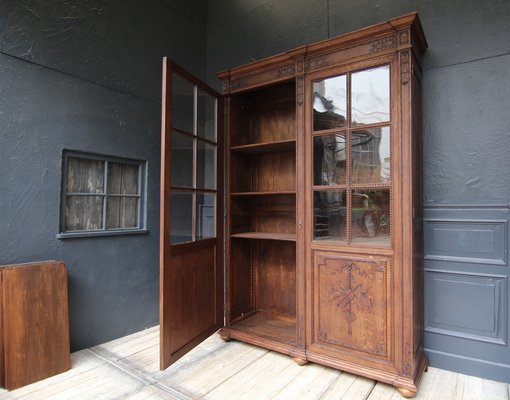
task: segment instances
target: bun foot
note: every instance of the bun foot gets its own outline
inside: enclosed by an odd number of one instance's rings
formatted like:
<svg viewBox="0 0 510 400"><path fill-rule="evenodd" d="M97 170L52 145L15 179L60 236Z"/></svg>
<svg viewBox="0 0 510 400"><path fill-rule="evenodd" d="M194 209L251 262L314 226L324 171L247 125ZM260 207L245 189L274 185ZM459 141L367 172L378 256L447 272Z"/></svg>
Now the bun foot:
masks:
<svg viewBox="0 0 510 400"><path fill-rule="evenodd" d="M302 358L297 357L293 357L294 362L299 365L302 366L308 363L308 361Z"/></svg>
<svg viewBox="0 0 510 400"><path fill-rule="evenodd" d="M403 388L397 388L397 389L402 396L406 398L412 398L416 396L416 390L412 390Z"/></svg>
<svg viewBox="0 0 510 400"><path fill-rule="evenodd" d="M221 339L225 342L227 342L231 341L231 338L230 333L226 332L222 330L220 330L219 335Z"/></svg>

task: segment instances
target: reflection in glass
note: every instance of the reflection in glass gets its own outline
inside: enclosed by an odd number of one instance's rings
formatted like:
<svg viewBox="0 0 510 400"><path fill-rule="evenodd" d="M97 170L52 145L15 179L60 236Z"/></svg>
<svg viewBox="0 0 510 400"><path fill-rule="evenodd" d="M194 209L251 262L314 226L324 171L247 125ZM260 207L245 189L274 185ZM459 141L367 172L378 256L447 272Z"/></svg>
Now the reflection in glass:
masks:
<svg viewBox="0 0 510 400"><path fill-rule="evenodd" d="M335 77L313 82L313 130L315 131L342 127L346 125L346 103L347 99L346 90L346 75Z"/></svg>
<svg viewBox="0 0 510 400"><path fill-rule="evenodd" d="M215 189L216 163L216 146L199 140L197 142L197 188Z"/></svg>
<svg viewBox="0 0 510 400"><path fill-rule="evenodd" d="M346 180L345 174L346 168L346 143L344 134L335 134L337 135L314 137L314 185L334 185L345 184Z"/></svg>
<svg viewBox="0 0 510 400"><path fill-rule="evenodd" d="M345 240L346 234L346 191L314 191L313 196L313 225L313 236L315 240Z"/></svg>
<svg viewBox="0 0 510 400"><path fill-rule="evenodd" d="M390 245L390 191L387 189L366 189L364 190L353 190L352 195L352 242L365 244Z"/></svg>
<svg viewBox="0 0 510 400"><path fill-rule="evenodd" d="M217 195L210 193L197 193L196 198L196 240L198 240L215 237L215 232L216 228L215 223L215 196Z"/></svg>
<svg viewBox="0 0 510 400"><path fill-rule="evenodd" d="M352 82L351 95L351 113L352 125L384 122L390 120L390 93L389 70L389 65L383 66L367 70L360 71L352 74L351 78Z"/></svg>
<svg viewBox="0 0 510 400"><path fill-rule="evenodd" d="M211 96L199 89L198 91L197 106L197 132L198 136L212 141L216 141L216 98Z"/></svg>
<svg viewBox="0 0 510 400"><path fill-rule="evenodd" d="M170 157L171 165L170 169L171 171L171 186L188 187L193 187L193 143L194 139L192 137L173 131L171 137L171 153Z"/></svg>
<svg viewBox="0 0 510 400"><path fill-rule="evenodd" d="M185 192L171 191L170 196L170 243L175 244L189 242L192 240L192 220L193 198L193 194L190 192Z"/></svg>
<svg viewBox="0 0 510 400"><path fill-rule="evenodd" d="M193 133L194 94L194 85L179 75L174 73L172 76L172 118L172 127L189 133Z"/></svg>
<svg viewBox="0 0 510 400"><path fill-rule="evenodd" d="M383 127L360 131L352 132L352 183L389 183L391 178L390 139L390 127Z"/></svg>

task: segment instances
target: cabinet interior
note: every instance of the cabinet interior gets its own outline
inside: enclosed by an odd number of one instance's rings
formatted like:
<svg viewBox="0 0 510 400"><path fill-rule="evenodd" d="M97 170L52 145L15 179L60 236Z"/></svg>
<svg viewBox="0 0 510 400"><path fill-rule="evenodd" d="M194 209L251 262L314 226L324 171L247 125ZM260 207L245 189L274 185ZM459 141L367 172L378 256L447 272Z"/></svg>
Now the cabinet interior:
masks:
<svg viewBox="0 0 510 400"><path fill-rule="evenodd" d="M229 206L230 210L229 223L230 307L230 329L290 345L296 345L296 139L295 80L285 83L232 96L231 101L232 110L229 143Z"/></svg>

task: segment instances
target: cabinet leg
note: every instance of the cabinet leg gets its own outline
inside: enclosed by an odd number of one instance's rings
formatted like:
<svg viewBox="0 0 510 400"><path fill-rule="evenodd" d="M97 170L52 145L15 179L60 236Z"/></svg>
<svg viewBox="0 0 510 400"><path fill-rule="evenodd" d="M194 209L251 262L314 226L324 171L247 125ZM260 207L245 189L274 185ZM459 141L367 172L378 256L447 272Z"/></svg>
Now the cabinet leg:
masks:
<svg viewBox="0 0 510 400"><path fill-rule="evenodd" d="M221 339L225 342L229 342L231 339L230 333L228 332L223 331L225 330L220 330L219 335Z"/></svg>
<svg viewBox="0 0 510 400"><path fill-rule="evenodd" d="M295 361L298 365L302 366L308 363L308 361L302 358L298 357L293 357L294 363Z"/></svg>
<svg viewBox="0 0 510 400"><path fill-rule="evenodd" d="M402 396L406 398L412 398L416 396L416 390L412 390L403 388L397 388L397 389Z"/></svg>

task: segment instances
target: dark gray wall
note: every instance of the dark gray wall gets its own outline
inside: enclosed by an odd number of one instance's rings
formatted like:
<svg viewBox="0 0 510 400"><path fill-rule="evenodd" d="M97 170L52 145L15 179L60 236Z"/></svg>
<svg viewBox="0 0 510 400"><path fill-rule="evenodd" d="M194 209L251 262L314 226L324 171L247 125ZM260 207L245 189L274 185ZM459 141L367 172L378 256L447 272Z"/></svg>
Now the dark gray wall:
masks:
<svg viewBox="0 0 510 400"><path fill-rule="evenodd" d="M61 259L68 265L71 344L73 350L91 346L157 324L159 299L159 190L161 59L165 54L200 77L205 77L205 1L199 0L182 2L174 0L122 1L95 0L85 1L0 0L0 264L52 259ZM117 156L148 160L147 221L148 234L141 235L58 240L62 153L64 148Z"/></svg>
<svg viewBox="0 0 510 400"><path fill-rule="evenodd" d="M510 195L510 115L508 103L510 96L510 2L506 0L477 1L473 0L379 0L342 1L326 0L258 0L247 2L232 0L209 0L207 20L207 77L209 83L219 90L219 82L213 77L215 72L285 51L291 48L344 33L413 11L418 11L430 46L423 60L423 106L425 226L426 346L432 365L495 379L510 381L508 253L509 245L508 227Z"/></svg>

